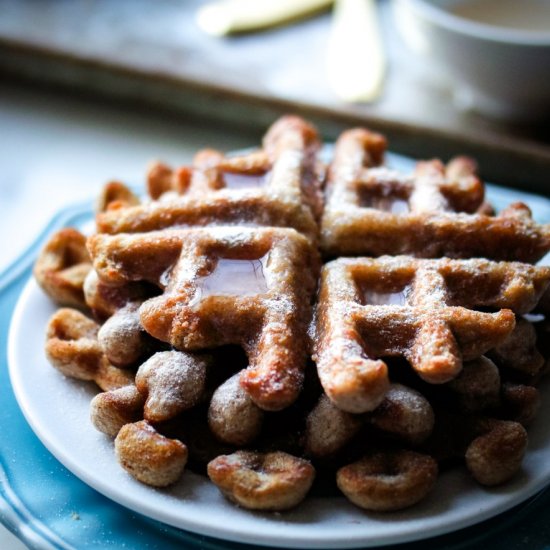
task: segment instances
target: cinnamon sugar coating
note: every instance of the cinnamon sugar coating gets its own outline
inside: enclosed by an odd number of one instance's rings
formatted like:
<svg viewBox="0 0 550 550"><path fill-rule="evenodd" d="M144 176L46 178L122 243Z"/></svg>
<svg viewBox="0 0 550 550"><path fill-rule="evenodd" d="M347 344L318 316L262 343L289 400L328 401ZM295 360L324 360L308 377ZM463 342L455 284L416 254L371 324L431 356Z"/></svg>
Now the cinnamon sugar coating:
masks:
<svg viewBox="0 0 550 550"><path fill-rule="evenodd" d="M34 275L37 281L46 293L56 302L61 305L80 307L84 306L83 286L84 280L91 269L91 262L86 247L86 237L74 228L64 228L54 234L41 251L34 267Z"/></svg>
<svg viewBox="0 0 550 550"><path fill-rule="evenodd" d="M305 441L304 446L307 454L312 457L324 457L331 456L344 447L358 432L365 421L359 416L348 413L336 407L324 393L306 418L306 428L304 437Z"/></svg>
<svg viewBox="0 0 550 550"><path fill-rule="evenodd" d="M261 430L264 413L254 402L246 391L241 386L238 372L220 385L213 394L208 411L208 423L211 431L222 442L242 447L251 443L259 434Z"/></svg>
<svg viewBox="0 0 550 550"><path fill-rule="evenodd" d="M468 413L475 413L490 408L496 407L499 403L501 384L501 380L499 371L495 364L485 356L479 358L465 363L461 372L455 379L448 383L447 387L455 397L458 409Z"/></svg>
<svg viewBox="0 0 550 550"><path fill-rule="evenodd" d="M126 471L140 482L156 487L165 487L172 484L180 478L187 462L188 451L185 445L179 440L167 438L156 431L154 427L146 421L140 421L135 423L127 424L121 428L115 440L115 451L118 461Z"/></svg>
<svg viewBox="0 0 550 550"><path fill-rule="evenodd" d="M523 318L518 318L514 329L510 335L500 344L490 351L489 355L499 367L505 370L512 376L523 381L536 382L545 371L545 360L537 346L537 336L535 328L532 323Z"/></svg>
<svg viewBox="0 0 550 550"><path fill-rule="evenodd" d="M151 296L151 290L150 286L140 283L132 283L127 285L114 287L103 283L98 277L95 270L91 269L85 279L83 285L84 297L86 305L92 312L95 318L101 320L105 320L115 314L120 310L133 303L140 303L146 298Z"/></svg>
<svg viewBox="0 0 550 550"><path fill-rule="evenodd" d="M501 396L502 402L501 406L503 414L506 419L520 423L524 428L528 428L532 424L536 417L539 409L541 400L540 393L536 387L520 384L504 383L501 389Z"/></svg>
<svg viewBox="0 0 550 550"><path fill-rule="evenodd" d="M105 284L116 286L138 281L147 281L164 289L163 295L145 301L140 308L141 324L150 335L181 350L196 351L228 344L240 344L247 353L250 365L241 375L241 383L259 407L269 410L278 410L287 406L295 400L300 390L309 346L307 328L310 318L310 300L315 288L317 267L317 253L306 238L291 229L270 228L217 227L208 229L168 230L143 234L94 235L87 242L98 276ZM244 260L247 268L253 269L252 280L241 289L225 290L224 272L215 273L224 260L235 261Z"/></svg>
<svg viewBox="0 0 550 550"><path fill-rule="evenodd" d="M321 244L324 254L333 257L339 255L366 255L371 256L407 254L430 258L445 256L457 258L480 257L502 260L536 262L550 250L550 224L542 225L533 221L529 209L521 203L516 203L496 216L483 214L484 188L475 172L475 163L462 157L453 160L446 166L437 160L419 162L412 176L403 175L381 166L385 144L383 137L363 129L355 129L343 133L337 141L327 183L326 200L321 229Z"/></svg>
<svg viewBox="0 0 550 550"><path fill-rule="evenodd" d="M140 304L136 302L130 302L123 307L117 310L100 328L98 334L98 339L103 351L112 364L123 367L132 365L138 361L146 352L149 348L149 343L147 336L140 323L139 312L139 308Z"/></svg>
<svg viewBox="0 0 550 550"><path fill-rule="evenodd" d="M339 488L351 502L362 508L370 511L383 512L395 511L412 506L424 498L432 489L436 481L438 473L437 461L427 455L405 450L373 452L356 462L340 468L337 473L337 483Z"/></svg>
<svg viewBox="0 0 550 550"><path fill-rule="evenodd" d="M150 168L148 179L149 192L154 201L137 207L100 213L97 218L98 231L109 233L154 231L175 226L242 225L291 227L315 239L318 231L316 221L320 216L322 205L321 183L322 169L317 157L320 143L316 130L302 119L292 116L280 118L268 131L264 139L263 148L247 155L226 157L216 151L206 150L197 154L192 166L174 170L165 165L157 163Z"/></svg>
<svg viewBox="0 0 550 550"><path fill-rule="evenodd" d="M114 210L128 207L138 205L140 202L139 198L125 185L123 183L116 181L111 181L104 186L96 202L96 212L104 212L108 210Z"/></svg>
<svg viewBox="0 0 550 550"><path fill-rule="evenodd" d="M168 420L176 416L183 411L191 408L199 403L204 394L206 378L206 370L209 359L177 351L165 351L156 353L140 366L136 374L135 383L138 390L146 399L144 409L144 419L153 422L160 422Z"/></svg>
<svg viewBox="0 0 550 550"><path fill-rule="evenodd" d="M323 269L316 318L315 358L321 382L327 394L340 409L356 413L372 410L379 405L388 389L387 367L381 358L389 356L404 356L421 377L429 383L445 383L456 377L461 370L463 359L473 359L500 344L510 335L515 325L514 312L524 313L532 309L550 281L550 268L507 262L493 262L486 260L424 260L404 256L396 257L341 259L326 264ZM487 307L500 309L493 314L474 309Z"/></svg>
<svg viewBox="0 0 550 550"><path fill-rule="evenodd" d="M315 476L315 471L311 464L307 461L282 452L269 453L265 454L247 451L239 451L229 455L219 456L208 464L208 475L212 481L228 499L247 509L277 511L292 508L301 502L311 487Z"/></svg>
<svg viewBox="0 0 550 550"><path fill-rule="evenodd" d="M478 422L477 429L483 433L471 442L466 451L465 458L467 467L475 479L483 485L491 486L501 484L509 480L519 469L527 448L527 434L522 425L516 422L492 420L494 419Z"/></svg>
<svg viewBox="0 0 550 550"><path fill-rule="evenodd" d="M124 183L107 183L97 203L97 233L88 239L75 230L62 230L45 246L35 269L37 279L54 300L90 310L95 322L77 310L59 309L48 325L46 352L52 365L68 376L97 383L104 391L91 401L90 418L96 429L113 438L119 463L137 480L160 488L177 481L186 467L207 474L229 500L252 510L285 510L299 503L311 487L317 466L353 502L370 511L391 511L413 505L428 494L437 478L437 462L461 460L481 485L503 483L519 471L527 442L525 428L535 420L541 396L535 385L550 367L550 268L489 259L535 261L550 248L550 225L535 224L527 207L517 202L496 216L470 158L457 157L446 165L436 160L419 162L412 175L403 175L383 166L386 142L382 135L360 129L345 132L338 141L324 194L317 131L299 117L283 117L268 130L260 149L240 155L227 155L208 149L198 152L191 165L174 168L155 162L148 174L149 198L142 202ZM319 278L321 251L327 259L343 255L361 255L328 262ZM522 317L532 311L543 315Z"/></svg>
<svg viewBox="0 0 550 550"><path fill-rule="evenodd" d="M130 371L113 366L107 359L102 350L97 338L99 327L96 323L78 311L67 308L61 308L50 318L47 329L46 354L50 363L64 374L70 377L87 381L93 381L104 391L118 388L133 383L135 375Z"/></svg>
<svg viewBox="0 0 550 550"><path fill-rule="evenodd" d="M434 424L434 412L428 400L418 391L400 384L392 383L380 405L373 411L367 415L352 414L340 409L323 393L307 416L304 437L304 449L307 455L314 458L332 457L346 446L359 432L366 423L374 426L383 437L411 445L418 445L427 439L432 432Z"/></svg>
<svg viewBox="0 0 550 550"><path fill-rule="evenodd" d="M382 402L369 416L370 423L380 430L395 437L404 442L414 445L421 443L431 434L434 424L434 413L430 404L420 392L400 384L393 383L390 387Z"/></svg>
<svg viewBox="0 0 550 550"><path fill-rule="evenodd" d="M425 451L440 460L446 460L452 458L460 458L464 460L467 467L475 480L482 485L496 485L504 483L513 477L519 470L527 448L528 439L526 430L520 422L476 414L455 413L439 408L436 412L436 424L433 434L424 447Z"/></svg>
<svg viewBox="0 0 550 550"><path fill-rule="evenodd" d="M143 407L146 400L133 384L97 394L92 400L90 404L90 418L92 423L97 430L110 436L115 437L123 426L143 419Z"/></svg>

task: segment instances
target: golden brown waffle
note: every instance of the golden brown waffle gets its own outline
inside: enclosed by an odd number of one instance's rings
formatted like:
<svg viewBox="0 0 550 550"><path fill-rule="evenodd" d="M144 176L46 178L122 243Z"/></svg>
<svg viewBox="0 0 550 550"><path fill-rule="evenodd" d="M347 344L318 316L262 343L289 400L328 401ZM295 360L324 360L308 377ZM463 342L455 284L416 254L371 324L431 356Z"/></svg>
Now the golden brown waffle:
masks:
<svg viewBox="0 0 550 550"><path fill-rule="evenodd" d="M320 380L327 394L340 409L356 413L374 409L382 400L388 388L387 366L380 358L391 356L404 356L422 378L431 383L443 383L452 379L461 371L463 359L472 359L501 344L513 331L515 324L514 312L525 313L532 309L550 281L550 268L503 262L498 263L485 260L424 260L404 256L398 257L339 259L325 265L322 272L317 317L315 353ZM500 310L493 313L476 310L490 308Z"/></svg>
<svg viewBox="0 0 550 550"><path fill-rule="evenodd" d="M338 486L348 499L358 506L367 510L379 512L394 511L412 506L424 498L431 490L435 484L438 474L437 462L429 456L408 450L397 450L393 451L373 451L358 461L340 468L337 473L337 482Z"/></svg>
<svg viewBox="0 0 550 550"><path fill-rule="evenodd" d="M531 383L536 383L546 371L547 367L545 358L538 348L539 343L535 326L527 320L521 317L517 319L515 329L506 340L492 350L488 355L508 377L516 381Z"/></svg>
<svg viewBox="0 0 550 550"><path fill-rule="evenodd" d="M52 365L70 377L93 381L104 390L91 401L91 420L97 429L115 439L116 456L123 468L137 480L159 488L177 481L186 467L205 470L227 498L253 510L282 510L297 504L311 487L316 468L357 505L373 511L395 510L414 504L428 494L437 478L437 462L450 458L463 460L476 480L488 485L504 482L519 470L527 441L524 427L535 419L541 394L533 385L548 370L550 291L537 307L542 316L535 325L521 316L533 309L550 281L550 268L478 259L418 259L424 257L479 255L532 262L550 248L549 226L535 225L526 206L517 204L495 217L484 200L484 189L471 160L459 157L446 166L437 161L419 163L413 176L403 176L381 167L386 145L383 137L364 130L347 131L339 140L328 180L324 214L317 131L298 117L285 117L270 127L261 149L237 157L210 150L198 152L191 166L174 170L157 162L148 174L149 202L144 203L124 185L114 180L106 186L97 204L98 233L88 239L73 230L63 230L46 246L35 269L37 279L54 300L89 309L96 322L77 310L61 309L49 320L46 351ZM322 219L321 249L327 256L405 253L409 256L339 259L324 266L315 320L310 319L319 272L318 223ZM313 350L321 382L310 359Z"/></svg>
<svg viewBox="0 0 550 550"><path fill-rule="evenodd" d="M91 269L91 263L86 247L86 237L76 230L71 228L64 228L53 235L41 252L34 267L34 275L37 281L47 294L55 301L61 305L80 307L84 306L83 282Z"/></svg>
<svg viewBox="0 0 550 550"><path fill-rule="evenodd" d="M321 228L321 243L324 254L330 257L345 255L366 255L371 256L407 254L419 257L434 258L443 256L459 258L480 257L501 260L536 262L550 250L550 224L540 225L533 221L529 209L521 203L515 203L495 217L485 214L483 185L475 174L475 163L462 157L453 160L446 166L439 161L419 162L413 175L403 175L381 166L386 144L384 137L363 129L345 131L337 142L327 182L326 201Z"/></svg>
<svg viewBox="0 0 550 550"><path fill-rule="evenodd" d="M96 202L96 212L103 212L112 207L112 209L140 205L140 200L127 186L120 182L116 181L110 181L104 187Z"/></svg>
<svg viewBox="0 0 550 550"><path fill-rule="evenodd" d="M98 337L99 326L80 312L69 308L60 308L50 319L47 327L46 354L51 364L65 375L76 379L95 382L101 389L107 391L125 386L134 382L134 373L129 370L117 367L111 364L102 349Z"/></svg>
<svg viewBox="0 0 550 550"><path fill-rule="evenodd" d="M118 460L122 467L138 480L149 485L157 487L165 487L175 482L181 475L187 462L188 449L180 440L168 438L157 432L153 426L147 421L139 421L134 423L125 424L118 433L115 439L115 452Z"/></svg>
<svg viewBox="0 0 550 550"><path fill-rule="evenodd" d="M262 149L245 155L226 157L216 151L206 150L197 154L193 166L174 170L162 164L155 164L149 172L148 181L149 192L153 202L133 207L125 207L126 203L115 202L112 208L97 215L98 231L108 233L152 231L174 226L241 225L292 227L314 239L317 234L317 222L322 210L321 178L322 172L317 156L320 143L315 129L298 117L288 116L277 121L266 134Z"/></svg>
<svg viewBox="0 0 550 550"><path fill-rule="evenodd" d="M96 272L103 283L113 286L142 281L155 284L164 291L162 295L145 301L140 308L141 324L150 335L181 350L203 350L229 344L240 344L247 353L250 365L241 376L241 383L260 407L269 410L282 409L294 401L300 390L309 347L307 329L310 318L310 303L316 285L317 255L309 240L292 229L269 228L212 227L183 230L167 230L142 234L96 235L89 239L88 244Z"/></svg>
<svg viewBox="0 0 550 550"><path fill-rule="evenodd" d="M510 479L519 470L527 448L527 434L523 426L518 422L477 415L459 414L443 410L437 410L435 427L431 437L426 443L425 450L431 455L439 459L448 459L459 458L464 459L467 468L478 483L489 486L501 484Z"/></svg>
<svg viewBox="0 0 550 550"><path fill-rule="evenodd" d="M283 452L275 452L266 454L248 451L239 451L230 455L219 456L208 464L208 475L212 481L228 499L233 501L246 508L256 510L286 510L295 506L301 502L311 487L315 476L315 470L309 462Z"/></svg>
<svg viewBox="0 0 550 550"><path fill-rule="evenodd" d="M322 394L313 408L307 415L303 437L304 450L308 457L319 458L333 457L354 439L364 426L369 424L388 437L405 444L416 446L426 440L431 434L434 423L434 414L430 403L420 392L400 384L391 384L381 404L367 416L349 413L338 408L326 395Z"/></svg>

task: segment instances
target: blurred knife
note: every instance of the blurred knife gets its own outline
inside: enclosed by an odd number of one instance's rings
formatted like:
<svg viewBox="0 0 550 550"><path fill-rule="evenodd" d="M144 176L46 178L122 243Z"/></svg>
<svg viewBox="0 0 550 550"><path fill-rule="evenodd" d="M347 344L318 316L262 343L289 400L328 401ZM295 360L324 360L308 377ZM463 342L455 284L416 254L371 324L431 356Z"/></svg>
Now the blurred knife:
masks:
<svg viewBox="0 0 550 550"><path fill-rule="evenodd" d="M317 12L330 6L334 0L222 0L205 5L199 10L197 16L198 25L207 33L218 36L234 33L255 31L290 21Z"/></svg>
<svg viewBox="0 0 550 550"><path fill-rule="evenodd" d="M376 4L376 0L336 0L327 54L327 73L331 87L341 99L351 102L368 102L377 99L382 90L386 69L386 60L381 37Z"/></svg>

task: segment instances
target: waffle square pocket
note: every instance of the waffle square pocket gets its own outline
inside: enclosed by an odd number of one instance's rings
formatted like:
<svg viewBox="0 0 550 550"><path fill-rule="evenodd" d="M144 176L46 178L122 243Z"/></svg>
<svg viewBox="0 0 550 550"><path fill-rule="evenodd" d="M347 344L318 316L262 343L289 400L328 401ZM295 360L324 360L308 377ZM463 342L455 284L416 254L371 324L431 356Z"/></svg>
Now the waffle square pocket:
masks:
<svg viewBox="0 0 550 550"><path fill-rule="evenodd" d="M286 407L295 400L300 390L309 347L307 328L310 320L311 300L315 289L318 261L317 252L308 239L292 229L273 228L211 227L190 229L155 231L147 233L112 235L99 234L89 238L88 245L97 275L104 285L115 287L138 282L151 283L161 289L161 295L144 301L140 308L141 324L148 334L181 350L196 351L231 344L242 345L251 363L241 377L241 382L258 405L267 410L276 410Z"/></svg>
<svg viewBox="0 0 550 550"><path fill-rule="evenodd" d="M98 231L108 233L152 231L174 226L240 225L257 226L291 227L315 240L318 230L317 221L320 217L323 203L321 188L323 169L317 157L321 145L316 130L299 117L287 116L276 122L268 131L263 141L263 147L250 153L227 157L216 151L208 149L198 152L192 165L173 169L161 163L155 163L148 173L148 189L151 202L130 207L115 201L97 216Z"/></svg>
<svg viewBox="0 0 550 550"><path fill-rule="evenodd" d="M435 258L443 256L458 258L483 257L498 260L509 260L533 263L541 259L550 247L550 224L538 224L532 218L529 208L521 203L514 203L497 215L491 215L490 208L484 201L484 186L477 176L475 164L470 158L458 157L445 165L439 160L418 162L413 175L402 174L382 166L386 144L382 136L364 129L345 131L337 141L333 160L329 170L326 188L326 203L321 226L321 244L324 254L329 257L345 255L370 256L409 254L418 257Z"/></svg>
<svg viewBox="0 0 550 550"><path fill-rule="evenodd" d="M550 268L510 262L494 262L480 259L464 260L441 259L437 260L416 259L408 256L394 257L339 259L325 265L322 272L316 320L316 358L319 377L326 393L340 409L354 413L369 411L379 405L387 391L389 383L384 357L403 356L426 382L437 384L448 382L457 376L462 368L462 361L476 358L503 343L515 329L515 314L525 314L535 307L550 280Z"/></svg>

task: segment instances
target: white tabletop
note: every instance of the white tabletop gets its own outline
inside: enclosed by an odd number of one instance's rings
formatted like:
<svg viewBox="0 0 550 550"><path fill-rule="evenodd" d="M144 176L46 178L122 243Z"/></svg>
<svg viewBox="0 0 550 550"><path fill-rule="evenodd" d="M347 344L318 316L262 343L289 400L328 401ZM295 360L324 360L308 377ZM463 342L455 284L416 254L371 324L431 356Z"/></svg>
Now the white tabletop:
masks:
<svg viewBox="0 0 550 550"><path fill-rule="evenodd" d="M2 84L0 90L0 232L2 236L0 250L0 272L19 255L54 214L61 208L76 201L93 199L103 184L111 178L138 184L142 184L147 163L153 159L159 158L172 163L183 163L189 161L196 150L206 146L227 150L253 145L260 137L247 131L223 126L210 121L191 120L136 111L129 108L58 96L54 94ZM0 549L5 550L19 550L26 547L0 524Z"/></svg>

